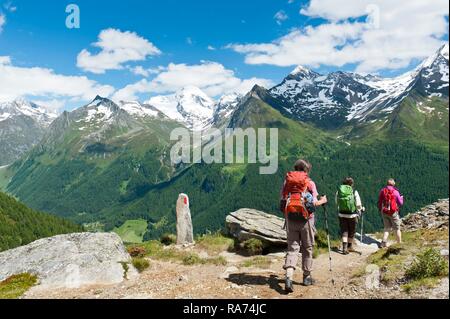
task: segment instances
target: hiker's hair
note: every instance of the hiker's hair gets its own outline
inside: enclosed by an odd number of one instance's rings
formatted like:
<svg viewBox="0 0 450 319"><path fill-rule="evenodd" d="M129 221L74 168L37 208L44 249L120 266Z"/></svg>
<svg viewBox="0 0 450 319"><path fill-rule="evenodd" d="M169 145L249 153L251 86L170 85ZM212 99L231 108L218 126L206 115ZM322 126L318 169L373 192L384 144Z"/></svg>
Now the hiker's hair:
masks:
<svg viewBox="0 0 450 319"><path fill-rule="evenodd" d="M306 173L310 173L312 169L312 164L305 160L301 159L296 162L294 167L295 169L295 171L306 172Z"/></svg>
<svg viewBox="0 0 450 319"><path fill-rule="evenodd" d="M395 179L392 178L388 180L387 185L392 186L396 186L396 182Z"/></svg>
<svg viewBox="0 0 450 319"><path fill-rule="evenodd" d="M354 186L354 179L350 177L348 177L344 179L343 184L343 185Z"/></svg>

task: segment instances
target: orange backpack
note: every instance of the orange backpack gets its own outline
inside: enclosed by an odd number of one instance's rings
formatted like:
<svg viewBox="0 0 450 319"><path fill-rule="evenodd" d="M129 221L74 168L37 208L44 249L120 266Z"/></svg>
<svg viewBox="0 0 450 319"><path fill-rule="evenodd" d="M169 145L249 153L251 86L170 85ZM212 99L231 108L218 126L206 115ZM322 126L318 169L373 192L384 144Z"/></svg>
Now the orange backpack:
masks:
<svg viewBox="0 0 450 319"><path fill-rule="evenodd" d="M310 183L310 179L307 173L294 171L287 174L285 182L285 187L283 192L287 199L285 210L285 215L292 214L300 214L307 219L310 219L311 213L308 209L308 207L313 199L312 200L312 195L308 191L308 187Z"/></svg>

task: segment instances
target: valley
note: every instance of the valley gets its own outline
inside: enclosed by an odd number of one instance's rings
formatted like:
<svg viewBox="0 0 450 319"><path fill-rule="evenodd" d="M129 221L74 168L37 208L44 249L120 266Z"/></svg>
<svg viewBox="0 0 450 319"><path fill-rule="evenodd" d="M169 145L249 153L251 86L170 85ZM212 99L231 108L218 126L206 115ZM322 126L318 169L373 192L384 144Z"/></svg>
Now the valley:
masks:
<svg viewBox="0 0 450 319"><path fill-rule="evenodd" d="M195 87L187 87L175 95L154 97L145 103L116 101L98 96L90 103L71 112L65 112L52 122L38 143L16 161L0 169L0 187L33 208L67 218L79 224L98 225L93 229L116 230L126 239L141 240L159 238L162 234L175 232L175 201L179 193L188 193L191 199L195 232L199 234L223 228L224 215L243 207L250 207L278 215L278 195L284 176L298 158L307 157L314 165L312 176L322 193L332 198L336 188L345 176L353 176L368 212L367 231L376 231L382 226L376 207L377 192L389 177L395 177L407 199L404 211L413 211L428 203L448 196L448 45L440 49L416 69L400 77L389 79L343 72L323 75L299 66L279 85L271 89L256 86L244 96L236 94L227 95L215 101ZM260 175L260 164L207 164L171 163L170 152L175 142L169 139L175 128L198 131L215 128L222 132L226 129L278 128L278 171L272 175ZM338 233L337 220L332 219L331 228L334 235ZM323 226L323 215L318 213L318 228ZM143 232L144 220L148 231Z"/></svg>

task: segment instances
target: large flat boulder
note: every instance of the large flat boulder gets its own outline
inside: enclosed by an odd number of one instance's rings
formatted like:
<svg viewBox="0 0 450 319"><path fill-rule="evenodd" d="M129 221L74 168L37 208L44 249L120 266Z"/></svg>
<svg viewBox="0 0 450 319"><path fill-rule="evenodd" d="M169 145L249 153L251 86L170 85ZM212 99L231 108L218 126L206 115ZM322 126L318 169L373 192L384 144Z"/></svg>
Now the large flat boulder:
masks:
<svg viewBox="0 0 450 319"><path fill-rule="evenodd" d="M226 225L228 230L231 235L241 242L245 241L252 238L259 239L267 246L285 247L287 244L287 233L283 228L285 220L276 216L252 209L242 209L229 214L226 219Z"/></svg>
<svg viewBox="0 0 450 319"><path fill-rule="evenodd" d="M137 276L137 272L131 264L131 257L127 252L122 241L118 235L113 233L78 233L76 234L62 235L39 240L27 245L0 253L0 281L16 274L27 273L37 275L39 282L39 288L78 288L89 285L104 285L121 283L126 278L131 278ZM123 263L127 263L129 267L124 267Z"/></svg>

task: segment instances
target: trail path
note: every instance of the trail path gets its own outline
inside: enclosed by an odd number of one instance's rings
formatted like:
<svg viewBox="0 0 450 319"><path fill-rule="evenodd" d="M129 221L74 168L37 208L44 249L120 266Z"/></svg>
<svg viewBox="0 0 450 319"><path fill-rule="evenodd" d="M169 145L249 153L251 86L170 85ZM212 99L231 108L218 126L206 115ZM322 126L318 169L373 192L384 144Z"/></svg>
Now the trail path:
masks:
<svg viewBox="0 0 450 319"><path fill-rule="evenodd" d="M367 245L359 245L358 250L362 252L362 256L355 254L344 256L336 252L332 253L333 276L336 282L334 287L331 282L328 254L321 255L315 261L314 277L317 282L315 286L309 287L301 286L302 274L300 270L296 271L295 282L295 292L287 296L284 292L284 272L282 268L284 257L283 253L267 255L271 262L269 268L248 268L242 267L242 263L250 258L241 256L231 253L221 253L228 261L228 266L201 265L185 266L177 263L156 261L150 259L151 266L136 279L127 281L119 285L90 287L76 290L63 290L43 291L36 287L32 289L26 294L24 298L87 299L107 298L120 299L185 299L197 298L202 299L214 298L225 299L234 299L238 298L249 299L263 298L276 299L291 298L289 299L344 298L353 297L346 291L353 280L355 270L364 268L366 258L378 248ZM226 278L226 270L231 267L236 267Z"/></svg>

